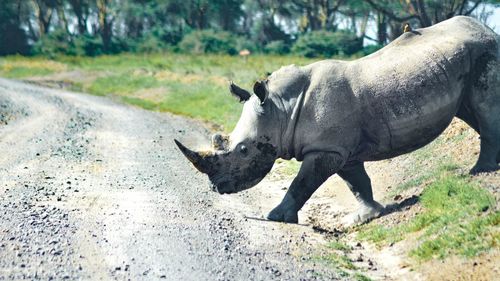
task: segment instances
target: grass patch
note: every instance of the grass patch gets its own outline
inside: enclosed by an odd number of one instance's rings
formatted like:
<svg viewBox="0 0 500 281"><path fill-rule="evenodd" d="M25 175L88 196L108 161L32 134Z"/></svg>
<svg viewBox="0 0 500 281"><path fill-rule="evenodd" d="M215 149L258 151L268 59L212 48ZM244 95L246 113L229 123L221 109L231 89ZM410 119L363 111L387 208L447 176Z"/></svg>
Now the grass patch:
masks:
<svg viewBox="0 0 500 281"><path fill-rule="evenodd" d="M371 281L372 279L360 273L356 273L353 275L353 279L359 281Z"/></svg>
<svg viewBox="0 0 500 281"><path fill-rule="evenodd" d="M348 245L337 240L335 241L333 241L328 244L328 248L335 249L333 250L338 250L343 252L348 253L352 251L352 247Z"/></svg>
<svg viewBox="0 0 500 281"><path fill-rule="evenodd" d="M281 159L277 159L275 165L280 165L276 168L276 172L280 174L281 175L288 177L297 175L300 169L301 163L294 159L288 160Z"/></svg>
<svg viewBox="0 0 500 281"><path fill-rule="evenodd" d="M117 95L121 96L133 93L141 89L148 88L152 88L160 85L158 81L154 77L140 76L136 76L132 74L126 73L125 74L108 76L104 77L97 78L86 90L91 93L97 95L101 96L110 95Z"/></svg>
<svg viewBox="0 0 500 281"><path fill-rule="evenodd" d="M157 105L155 103L145 100L137 98L125 96L120 98L122 99L121 100L126 103L130 104L149 110L155 110L157 109Z"/></svg>
<svg viewBox="0 0 500 281"><path fill-rule="evenodd" d="M489 193L467 178L451 174L447 170L455 166L446 166L441 168L436 180L425 189L420 198L424 211L416 216L409 222L395 226L388 227L372 223L362 227L357 235L359 239L371 241L379 245L388 244L402 240L410 233L416 234L419 241L418 245L409 254L418 260L424 261L434 258L443 259L450 255L459 255L467 257L475 256L482 252L500 245L500 238L497 229L500 219L500 212L490 210L494 204L494 199Z"/></svg>
<svg viewBox="0 0 500 281"><path fill-rule="evenodd" d="M445 172L451 172L456 170L460 168L460 165L447 161L437 165L435 165L439 167L436 169L429 169L425 170L421 167L420 169L416 168L411 169L416 176L409 180L399 185L388 193L387 197L392 197L395 195L411 188L419 186L437 177L441 174ZM416 170L425 171L423 172L417 173Z"/></svg>
<svg viewBox="0 0 500 281"><path fill-rule="evenodd" d="M345 254L341 253L334 252L321 258L321 259L330 265L338 269L342 269L353 270L357 269L355 265L352 262Z"/></svg>
<svg viewBox="0 0 500 281"><path fill-rule="evenodd" d="M204 120L210 121L219 125L223 125L226 130L231 130L237 122L243 105L239 103L232 97L228 96L227 90L218 85L210 84L205 81L195 82L190 84L174 81L169 81L164 84L169 90L163 101L159 105L160 110Z"/></svg>
<svg viewBox="0 0 500 281"><path fill-rule="evenodd" d="M348 278L350 280L354 280L367 281L371 279L359 272L359 268L355 266L351 259L347 255L352 251L352 247L346 244L340 240L333 240L327 244L327 248L331 250L327 254L317 258L317 260L325 263L329 266L334 268L340 277Z"/></svg>
<svg viewBox="0 0 500 281"><path fill-rule="evenodd" d="M0 75L7 78L17 78L17 79L29 77L40 76L44 76L52 74L57 72L61 72L67 70L67 65L54 61L41 58L28 58L20 56L12 56L10 57L0 59Z"/></svg>
<svg viewBox="0 0 500 281"><path fill-rule="evenodd" d="M230 131L235 125L240 115L242 106L228 93L228 81L232 80L250 90L254 81L265 77L267 72L273 72L282 66L291 64L304 65L314 61L303 57L283 56L253 55L246 61L239 57L224 55L192 55L169 53L161 54L127 54L93 57L70 57L62 56L49 60L42 58L28 58L17 56L13 56L0 59L0 75L5 77L27 79L65 71L78 71L83 75L91 75L100 74L97 79L83 79L75 77L74 81L67 81L72 90L82 91L101 96L120 96L122 101L149 109L170 112L187 116L222 125L225 131ZM144 90L158 88L165 89L165 94L151 96L144 95Z"/></svg>
<svg viewBox="0 0 500 281"><path fill-rule="evenodd" d="M0 71L0 75L1 75L7 78L22 78L34 76L43 76L48 75L54 73L54 71L50 69L41 67L37 68L31 68L19 66L9 66L4 68Z"/></svg>

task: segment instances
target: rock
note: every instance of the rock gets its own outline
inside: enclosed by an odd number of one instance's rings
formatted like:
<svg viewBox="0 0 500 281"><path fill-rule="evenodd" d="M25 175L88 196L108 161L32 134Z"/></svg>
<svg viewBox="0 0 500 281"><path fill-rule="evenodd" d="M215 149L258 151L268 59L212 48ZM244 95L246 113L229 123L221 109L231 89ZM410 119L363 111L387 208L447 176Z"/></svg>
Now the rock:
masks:
<svg viewBox="0 0 500 281"><path fill-rule="evenodd" d="M356 261L358 262L362 262L364 259L363 260L363 255L361 254L357 257Z"/></svg>

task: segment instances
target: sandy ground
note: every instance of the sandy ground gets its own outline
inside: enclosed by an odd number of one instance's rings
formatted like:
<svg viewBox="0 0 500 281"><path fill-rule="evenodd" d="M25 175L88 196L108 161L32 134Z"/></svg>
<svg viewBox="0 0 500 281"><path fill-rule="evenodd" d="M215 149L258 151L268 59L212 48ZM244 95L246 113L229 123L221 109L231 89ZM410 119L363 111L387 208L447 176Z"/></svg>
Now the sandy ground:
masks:
<svg viewBox="0 0 500 281"><path fill-rule="evenodd" d="M31 85L0 79L0 273L0 280L60 280L64 279L105 280L287 280L338 279L337 272L316 260L325 237L305 225L289 225L264 221L259 219L274 206L259 207L264 195L258 188L238 195L222 196L209 191L207 179L195 171L173 144L174 137L193 145L206 142L208 133L199 123L170 115L156 113L118 104L103 98L48 89Z"/></svg>
<svg viewBox="0 0 500 281"><path fill-rule="evenodd" d="M357 241L355 232L343 230L339 222L341 217L356 208L356 201L339 176L332 176L311 198L300 213L298 225L269 222L263 218L284 196L293 176L280 173L280 164L257 186L243 193L222 196L209 191L207 179L192 168L173 145L172 139L177 138L191 147L207 145L209 133L204 125L175 116L150 112L118 104L103 98L48 89L0 79L0 148L3 153L0 162L0 280L39 279L54 279L149 280L155 279L218 280L335 280L342 279L336 271L317 258L326 253L325 245L332 237L343 236L353 249L348 255L362 273L376 280L493 280L499 273L498 251L470 260L456 258L423 266L416 271L407 257L408 241L379 250L369 243ZM367 170L371 177L375 198L385 204L394 204L398 210L375 221L382 224L394 224L406 220L422 210L417 199L423 187L417 187L395 195L391 192L398 185L419 176L407 172L417 160L422 167L433 167L437 161L446 157L463 166L463 173L467 172L477 157L479 146L478 136L461 121L455 120L440 138L445 141L432 148L433 156L426 158L413 153L389 160L367 163ZM499 200L500 178L499 172L478 177Z"/></svg>

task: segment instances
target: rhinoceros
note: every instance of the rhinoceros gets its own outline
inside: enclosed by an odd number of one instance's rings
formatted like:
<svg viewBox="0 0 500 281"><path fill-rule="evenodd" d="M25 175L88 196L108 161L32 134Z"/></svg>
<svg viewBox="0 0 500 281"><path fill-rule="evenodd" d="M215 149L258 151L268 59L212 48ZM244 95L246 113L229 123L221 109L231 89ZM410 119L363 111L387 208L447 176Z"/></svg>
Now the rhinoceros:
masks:
<svg viewBox="0 0 500 281"><path fill-rule="evenodd" d="M280 204L267 215L269 220L293 223L298 223L298 212L320 185L336 173L345 181L359 202L359 208L343 220L348 225L365 222L381 214L383 206L374 200L370 179L364 167L364 162L387 159L419 149L429 143L442 133L456 115L480 134L480 154L471 174L498 170L500 161L500 90L499 35L473 18L458 16L430 27L406 32L385 47L370 55L353 61L324 60L301 67L293 65L280 68L264 80L256 82L251 93L234 84L230 84L230 92L244 102L242 114L230 136L214 135L212 139L214 147L212 151L196 152L175 141L179 148L198 170L208 175L214 190L222 194L239 192L255 185L264 178L277 158L288 159L295 158L303 163Z"/></svg>

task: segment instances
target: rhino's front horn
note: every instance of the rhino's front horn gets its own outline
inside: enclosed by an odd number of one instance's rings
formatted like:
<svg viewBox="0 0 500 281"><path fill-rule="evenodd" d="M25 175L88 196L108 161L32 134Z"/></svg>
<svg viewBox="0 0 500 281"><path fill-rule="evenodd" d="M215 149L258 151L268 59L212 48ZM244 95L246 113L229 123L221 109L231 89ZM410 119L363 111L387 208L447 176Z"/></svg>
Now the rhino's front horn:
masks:
<svg viewBox="0 0 500 281"><path fill-rule="evenodd" d="M178 141L174 139L174 141L181 151L186 157L200 172L208 174L211 170L211 165L207 158L208 158L210 154L206 153L201 154L197 152L191 150L186 147L181 143Z"/></svg>

